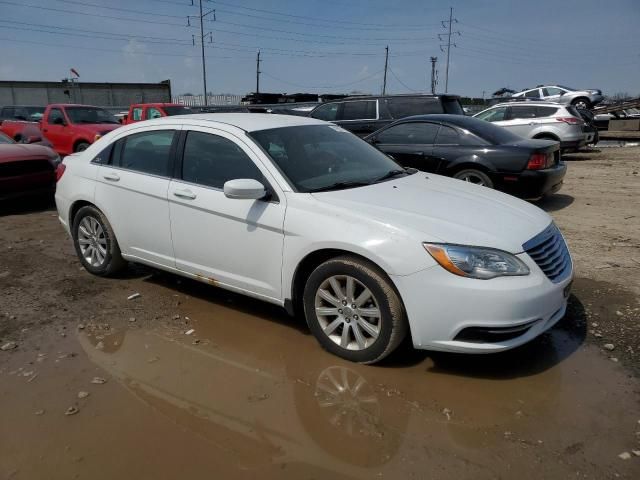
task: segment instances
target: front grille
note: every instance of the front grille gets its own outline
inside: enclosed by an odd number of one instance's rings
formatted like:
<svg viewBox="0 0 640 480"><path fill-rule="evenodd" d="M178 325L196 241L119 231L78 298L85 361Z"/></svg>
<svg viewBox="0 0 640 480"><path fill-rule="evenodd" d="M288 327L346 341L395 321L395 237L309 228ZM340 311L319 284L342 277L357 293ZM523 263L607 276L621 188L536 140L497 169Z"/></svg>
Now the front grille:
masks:
<svg viewBox="0 0 640 480"><path fill-rule="evenodd" d="M563 280L570 275L572 268L572 261L566 244L558 228L553 223L543 231L524 244L523 248L552 282L557 283Z"/></svg>

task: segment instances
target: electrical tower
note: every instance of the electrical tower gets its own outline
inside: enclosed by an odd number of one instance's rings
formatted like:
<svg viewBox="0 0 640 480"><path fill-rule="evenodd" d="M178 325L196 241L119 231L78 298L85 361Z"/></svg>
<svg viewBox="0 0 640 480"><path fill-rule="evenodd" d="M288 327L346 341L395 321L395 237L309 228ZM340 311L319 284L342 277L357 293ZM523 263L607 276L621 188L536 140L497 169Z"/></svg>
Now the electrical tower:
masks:
<svg viewBox="0 0 640 480"><path fill-rule="evenodd" d="M445 20L441 22L444 29L448 29L448 34L438 34L439 41L442 41L442 37L446 35L447 37L446 51L447 57L446 61L445 82L445 93L449 92L448 91L449 70L450 56L450 52L452 43L451 40L452 35L461 35L460 31L452 31L452 23L458 23L457 19L453 18L453 7L450 7L450 15L449 20ZM441 51L444 52L445 45L440 44ZM454 47L458 46L453 42Z"/></svg>
<svg viewBox="0 0 640 480"><path fill-rule="evenodd" d="M435 94L437 82L437 71L436 69L437 57L430 57L431 65L431 94Z"/></svg>
<svg viewBox="0 0 640 480"><path fill-rule="evenodd" d="M201 49L203 82L204 96L204 106L208 105L206 70L205 48L204 44L207 37L209 38L209 42L213 44L213 33L210 31L205 34L203 24L204 18L213 13L214 22L216 18L215 13L215 8L203 14L202 0L199 0L199 15L195 16L187 16L187 26L191 26L190 19L195 19L199 20L200 34L199 36ZM195 36L192 36L192 41L195 47ZM194 0L192 0L192 7L194 4Z"/></svg>

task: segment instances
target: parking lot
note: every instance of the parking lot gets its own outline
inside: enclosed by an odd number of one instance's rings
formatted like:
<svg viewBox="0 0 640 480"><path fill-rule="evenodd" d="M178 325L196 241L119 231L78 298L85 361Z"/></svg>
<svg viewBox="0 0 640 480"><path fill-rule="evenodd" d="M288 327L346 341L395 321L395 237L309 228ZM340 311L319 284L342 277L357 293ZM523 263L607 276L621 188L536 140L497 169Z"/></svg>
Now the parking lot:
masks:
<svg viewBox="0 0 640 480"><path fill-rule="evenodd" d="M133 266L119 279L97 278L83 270L53 208L36 205L3 211L0 217L0 345L14 342L18 347L0 352L0 396L2 400L0 478L48 478L53 471L58 478L256 478L423 478L426 470L435 478L638 478L640 446L640 302L640 214L636 205L640 189L639 147L595 149L567 156L568 172L562 191L537 203L552 215L564 233L574 258L576 274L568 314L555 328L533 342L511 352L480 357L415 351L407 344L380 365L366 366L346 362L321 350L302 320L292 319L279 308L161 272Z"/></svg>

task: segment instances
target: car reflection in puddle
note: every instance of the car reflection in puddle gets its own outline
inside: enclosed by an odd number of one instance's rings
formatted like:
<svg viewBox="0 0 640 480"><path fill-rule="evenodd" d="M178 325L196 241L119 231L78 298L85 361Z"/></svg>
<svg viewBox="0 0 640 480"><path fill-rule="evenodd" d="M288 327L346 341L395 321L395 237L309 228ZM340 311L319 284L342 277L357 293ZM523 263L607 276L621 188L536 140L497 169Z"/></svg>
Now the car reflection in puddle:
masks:
<svg viewBox="0 0 640 480"><path fill-rule="evenodd" d="M556 366L564 343L572 351L578 343L561 329L509 357L481 358L469 363L469 357L441 356L398 368L366 366L345 362L317 348L313 339L298 330L237 311L231 323L226 308L196 328L200 334L196 345L192 336L163 330L161 325L150 330L138 327L119 331L87 326L78 339L89 358L110 374L153 411L207 442L232 465L247 471L258 471L270 465L303 465L303 470L363 477L382 472L404 475L448 460L463 469L468 461L490 469L486 448L502 448L504 432L523 427L521 409L532 418L545 418L556 409L572 408L576 400L562 380L564 368ZM541 367L535 357L546 359L549 364Z"/></svg>

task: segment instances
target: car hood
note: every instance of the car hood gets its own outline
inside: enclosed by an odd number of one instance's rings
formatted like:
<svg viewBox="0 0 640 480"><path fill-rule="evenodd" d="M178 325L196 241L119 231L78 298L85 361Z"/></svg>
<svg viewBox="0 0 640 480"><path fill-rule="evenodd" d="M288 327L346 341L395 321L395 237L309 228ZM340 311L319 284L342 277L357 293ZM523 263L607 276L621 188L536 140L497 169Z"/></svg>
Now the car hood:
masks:
<svg viewBox="0 0 640 480"><path fill-rule="evenodd" d="M74 124L74 128L80 129L96 134L101 134L103 135L116 129L122 126L119 124L97 123L99 124Z"/></svg>
<svg viewBox="0 0 640 480"><path fill-rule="evenodd" d="M319 201L342 210L341 214L368 218L381 224L418 236L423 241L492 247L514 253L522 253L524 243L546 228L553 221L548 214L529 203L497 191L442 176L420 172L402 178L363 187L311 194Z"/></svg>
<svg viewBox="0 0 640 480"><path fill-rule="evenodd" d="M28 144L0 144L0 163L4 162L20 160L33 160L45 158L49 159L53 159L57 157L56 153L48 147L40 145Z"/></svg>

